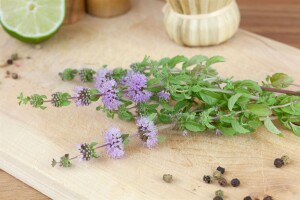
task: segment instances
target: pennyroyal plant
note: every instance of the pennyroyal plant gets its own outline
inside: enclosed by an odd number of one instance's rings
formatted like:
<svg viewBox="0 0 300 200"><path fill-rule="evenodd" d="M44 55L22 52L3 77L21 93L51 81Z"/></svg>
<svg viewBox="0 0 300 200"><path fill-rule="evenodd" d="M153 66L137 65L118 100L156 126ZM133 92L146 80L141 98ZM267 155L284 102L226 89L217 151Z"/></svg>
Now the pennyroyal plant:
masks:
<svg viewBox="0 0 300 200"><path fill-rule="evenodd" d="M210 66L215 63L224 61L224 57L216 56L210 58L200 55L189 58L182 56L176 56L172 58L166 58L156 61L146 57L140 62L132 64L129 69L121 68L110 69L104 66L97 72L92 69L66 69L59 74L62 80L68 81L72 80L78 76L84 82L94 82L95 88L77 86L72 94L65 92L55 92L48 100L46 95L35 94L30 96L24 96L22 92L19 97L19 104L29 104L36 108L45 109L48 102L55 107L69 106L73 101L77 106L87 106L94 102L100 105L95 110L102 110L108 117L113 118L117 115L121 120L130 121L135 121L137 128L136 132L129 135L121 132L119 128L111 128L104 133L104 144L100 145L96 143L76 145L79 151L79 156L70 157L67 153L57 161L53 159L52 166L58 164L63 167L71 167L71 160L76 158L86 161L98 157L96 150L100 148L105 148L109 157L114 158L122 158L125 154L125 145L132 139L136 137L140 139L144 147L154 148L164 138L158 135L159 130L165 128L175 129L182 132L185 136L189 133L214 132L217 136L221 135L232 136L254 132L259 127L263 125L272 133L282 136L281 131L274 125L273 120L278 120L288 129L293 131L295 135L300 136L300 92L282 89L293 85L293 79L286 74L278 73L268 77L260 86L257 82L250 80L233 80L233 78L225 78L219 77L217 71Z"/></svg>

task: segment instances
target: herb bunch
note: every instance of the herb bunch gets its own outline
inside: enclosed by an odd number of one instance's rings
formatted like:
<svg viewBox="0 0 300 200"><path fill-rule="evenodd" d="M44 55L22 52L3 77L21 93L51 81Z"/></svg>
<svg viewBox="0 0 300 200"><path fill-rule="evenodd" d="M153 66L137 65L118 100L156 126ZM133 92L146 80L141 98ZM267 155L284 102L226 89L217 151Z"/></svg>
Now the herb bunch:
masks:
<svg viewBox="0 0 300 200"><path fill-rule="evenodd" d="M19 97L19 104L29 104L36 108L45 109L48 102L55 107L69 106L73 101L77 106L87 106L94 102L98 104L97 111L103 111L110 119L118 116L121 120L130 121L135 121L137 128L136 132L132 134L125 134L116 128L112 128L105 132L104 137L105 143L101 145L95 143L78 145L79 155L71 158L66 154L57 161L53 159L52 166L58 164L63 167L71 167L71 160L78 158L85 161L98 157L95 150L104 147L111 158L120 158L125 155L124 147L131 138L138 137L146 147L151 148L155 147L159 141L164 139L158 135L158 130L165 128L175 129L185 134L190 133L211 132L217 135L224 135L231 136L255 132L257 128L263 125L272 133L282 136L281 132L272 121L277 120L296 135L300 137L300 92L283 89L295 84L292 78L285 74L279 73L269 76L260 84L251 80L233 80L233 78L225 78L219 77L217 71L211 67L214 63L225 62L222 56L207 57L200 54L189 59L184 56L176 56L172 58L164 58L157 61L146 57L140 62L132 64L129 69L120 68L110 69L104 65L98 72L86 68L79 70L68 68L59 74L62 80L71 81L77 76L84 82L94 82L94 88L77 86L72 94L65 92L55 92L48 100L46 95L35 94L30 96L24 96L22 92Z"/></svg>

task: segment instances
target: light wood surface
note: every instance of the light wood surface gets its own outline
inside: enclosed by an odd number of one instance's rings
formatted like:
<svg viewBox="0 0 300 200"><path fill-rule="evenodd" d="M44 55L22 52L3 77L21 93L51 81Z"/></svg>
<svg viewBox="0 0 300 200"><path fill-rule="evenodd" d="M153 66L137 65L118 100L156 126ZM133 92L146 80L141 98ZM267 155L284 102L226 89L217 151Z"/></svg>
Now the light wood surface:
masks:
<svg viewBox="0 0 300 200"><path fill-rule="evenodd" d="M162 3L147 1L141 3L137 0L132 11L121 18L104 20L88 17L73 26L64 27L53 39L47 42L39 50L9 38L1 29L0 42L1 56L5 57L17 51L22 56L32 56L31 60L21 60L21 68L10 67L10 71L16 71L21 76L20 80L2 79L0 86L0 167L53 198L66 199L102 198L107 199L117 198L122 199L138 198L149 199L170 198L177 199L212 199L215 190L220 188L216 185L206 185L201 180L202 176L211 172L219 165L226 167L228 178L237 177L243 182L240 188L225 188L227 199L240 199L250 193L261 198L264 193L270 194L277 199L300 199L299 164L300 166L298 138L285 130L285 138L279 138L267 132L263 128L253 135L241 136L233 138L217 138L208 134L187 138L173 136L164 144L154 150L141 149L138 143L131 144L124 159L115 161L105 158L88 163L76 163L72 169L51 168L50 161L52 157L58 157L66 152L76 153L74 144L84 141L102 140L103 130L110 126L118 126L127 131L134 130L134 125L118 121L109 120L101 113L95 112L93 108L78 108L72 107L59 110L52 108L43 111L17 106L16 96L22 91L29 93L49 93L59 90L71 91L76 83L66 83L59 80L57 73L64 68L72 66L79 67L82 63L93 62L114 66L127 65L142 58L146 53L154 58L184 54L190 56L201 53L208 55L224 55L227 59L227 63L217 66L222 75L261 80L268 74L281 71L295 75L299 73L298 67L300 51L295 49L241 30L231 41L217 47L191 49L178 46L169 40L163 28L162 15L156 11L162 8ZM274 158L287 153L293 160L292 164L281 169L275 169L272 164ZM175 181L171 185L161 182L161 175L168 172L174 175ZM15 199L11 196L5 195L3 199ZM5 70L1 69L0 76L4 77ZM0 196L4 193L1 186Z"/></svg>

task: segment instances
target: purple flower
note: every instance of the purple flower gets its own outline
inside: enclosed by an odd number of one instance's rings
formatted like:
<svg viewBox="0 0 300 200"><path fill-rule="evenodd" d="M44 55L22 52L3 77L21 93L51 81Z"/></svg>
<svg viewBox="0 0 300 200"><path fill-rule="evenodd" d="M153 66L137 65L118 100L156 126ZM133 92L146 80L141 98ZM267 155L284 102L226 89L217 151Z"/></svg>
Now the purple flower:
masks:
<svg viewBox="0 0 300 200"><path fill-rule="evenodd" d="M169 100L170 96L170 93L164 90L162 90L162 91L158 93L160 99L167 100Z"/></svg>
<svg viewBox="0 0 300 200"><path fill-rule="evenodd" d="M150 98L152 96L152 92L150 92L144 89L147 87L147 77L143 74L135 72L133 73L128 73L123 82L126 82L124 83L128 84L128 88L125 91L125 96L137 103L147 102Z"/></svg>
<svg viewBox="0 0 300 200"><path fill-rule="evenodd" d="M137 121L138 132L140 136L140 139L145 143L143 144L149 148L151 148L157 145L158 140L157 137L157 130L153 122L147 117L140 117Z"/></svg>
<svg viewBox="0 0 300 200"><path fill-rule="evenodd" d="M105 107L110 110L114 110L118 109L118 108L122 103L123 102L119 101L118 94L119 90L117 88L117 83L114 79L104 82L103 84L99 91L102 96L102 101Z"/></svg>
<svg viewBox="0 0 300 200"><path fill-rule="evenodd" d="M123 157L125 153L124 150L124 146L123 142L122 135L119 129L115 128L110 128L109 130L105 132L104 136L105 142L108 145L104 148L106 148L108 155L112 158L117 159Z"/></svg>
<svg viewBox="0 0 300 200"><path fill-rule="evenodd" d="M91 156L92 151L89 146L88 144L84 143L85 144L80 144L76 145L77 148L80 152L80 156L78 157L80 161L88 161L90 160L92 155Z"/></svg>
<svg viewBox="0 0 300 200"><path fill-rule="evenodd" d="M130 81L131 77L135 72L133 71L127 71L127 73L125 77L120 80L120 84L124 85L128 85Z"/></svg>
<svg viewBox="0 0 300 200"><path fill-rule="evenodd" d="M182 132L182 136L187 137L188 136L188 132L189 131L185 130Z"/></svg>
<svg viewBox="0 0 300 200"><path fill-rule="evenodd" d="M110 70L106 68L99 70L97 73L95 85L95 87L99 90L101 89L103 84L107 81L110 80L111 72L112 74L111 70Z"/></svg>
<svg viewBox="0 0 300 200"><path fill-rule="evenodd" d="M75 86L74 93L75 91L74 98L75 96L74 101L76 105L77 106L88 106L91 102L90 97L90 93L89 89L81 86L77 86L76 88Z"/></svg>
<svg viewBox="0 0 300 200"><path fill-rule="evenodd" d="M222 135L222 131L218 129L217 128L215 134L216 132L216 136L221 136Z"/></svg>

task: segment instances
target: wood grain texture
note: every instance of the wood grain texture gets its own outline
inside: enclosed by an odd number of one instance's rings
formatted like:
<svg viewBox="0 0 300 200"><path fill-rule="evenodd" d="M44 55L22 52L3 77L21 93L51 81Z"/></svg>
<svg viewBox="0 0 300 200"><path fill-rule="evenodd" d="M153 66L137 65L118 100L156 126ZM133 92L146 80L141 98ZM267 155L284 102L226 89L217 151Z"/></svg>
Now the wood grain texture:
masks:
<svg viewBox="0 0 300 200"><path fill-rule="evenodd" d="M42 50L35 50L31 47L20 43L8 37L0 30L0 45L1 55L5 58L19 47L20 55L33 55L33 59L29 61L22 61L24 66L20 69L10 68L19 72L21 77L20 81L8 80L1 80L0 89L1 100L3 97L2 91L13 90L1 102L1 117L0 121L1 141L7 141L12 145L16 145L33 134L24 124L30 124L35 129L43 128L37 135L51 130L47 137L56 143L62 141L63 145L56 150L48 146L37 146L38 151L26 148L36 145L32 142L20 146L14 152L27 159L26 152L37 156L29 156L28 164L43 161L43 167L49 167L49 159L70 150L74 153L73 143L101 138L101 132L97 127L103 116L92 109L75 110L77 120L83 112L97 119L87 125L81 124L74 127L81 129L76 131L80 138L74 138L73 127L66 129L59 127L63 122L69 121L74 124L64 112L72 110L57 111L52 109L42 112L23 107L16 107L15 97L19 91L48 93L60 89L71 90L74 84L60 83L56 73L62 69L71 65L78 66L87 61L120 65L129 63L141 58L145 52L156 58L177 53L191 55L198 53L226 55L228 62L219 70L228 75L238 75L242 70L241 78L254 78L261 81L264 75L283 69L295 74L299 73L297 68L299 61L299 51L243 31L240 31L236 37L227 43L218 47L199 49L180 48L168 40L166 35L162 29L162 16L157 8L163 4L146 6L155 10L150 13L155 17L154 21L145 14L138 14L141 19L137 20L135 15L144 7L134 1L134 17L131 12L124 16L124 20L132 20L129 31L123 36L114 33L116 41L109 39L108 30L97 30L93 33L96 28L87 29L84 23L90 26L96 24L100 27L111 27L111 22L115 22L123 28L129 27L117 19L106 21L87 18L82 22L73 26L63 28L55 38L47 42ZM254 135L234 139L218 140L202 135L192 142L192 138L185 140L176 137L158 149L153 151L138 149L129 153L129 157L120 161L113 161L106 159L89 164L76 164L76 169L69 171L49 168L51 174L55 173L69 175L83 176L87 172L97 168L105 170L110 167L114 169L121 165L121 169L124 175L128 170L122 165L129 165L128 162L136 157L142 156L142 160L147 162L141 166L145 169L154 166L151 174L136 175L132 180L118 176L118 181L130 183L138 179L140 185L149 184L154 187L149 193L156 193L166 186L169 193L175 190L184 191L192 195L210 194L209 199L212 199L214 190L219 188L215 185L207 187L200 180L202 175L210 172L219 164L226 165L229 177L238 176L242 181L241 189L225 189L229 199L241 199L241 195L245 195L250 191L258 195L264 192L271 194L276 193L277 199L299 199L299 181L294 178L299 175L295 170L299 165L299 159L294 147L285 144L294 144L294 140L299 140L287 133L288 137L282 139L260 132ZM0 199L48 199L24 184L1 171L0 176ZM292 34L298 31L295 25L300 21L297 14L290 18L298 20L289 21L289 10L298 7L297 1L272 1L265 2L281 3L281 9L285 11L284 21L279 22L286 25L284 30L270 24L274 20L265 21L255 20L270 25L266 32L276 39L281 32L288 32L281 39L295 46L295 41L299 41L299 36ZM272 165L273 158L287 152L295 159L293 164L283 169L274 169ZM243 8L243 4L248 2L239 0L242 7L242 15L245 9L251 10L243 20L250 20L258 14L252 11L257 9L249 3ZM176 179L173 185L167 185L160 182L162 173L173 173ZM128 52L128 58L109 59L115 50L114 45L121 52ZM13 150L6 146L1 146L0 164L4 165L3 158L7 159L2 150ZM77 39L84 50L67 51L75 47L70 40L76 41L76 49L78 49ZM117 46L125 40L130 41L134 48L131 52L127 51L133 47L128 44L123 47ZM124 190L129 189L133 194L137 188L132 188L123 184L117 186ZM12 136L4 139L2 130L9 130ZM53 120L56 116L64 121L57 124L45 120ZM103 47L89 42L95 39L104 43ZM248 45L253 43L258 45L259 49L254 50ZM250 24L242 22L243 27L258 28ZM253 66L263 67L257 70L258 75L253 73ZM143 46L145 38L151 42L147 47ZM12 118L22 122L15 123L7 123ZM48 158L43 156L46 150L51 152ZM166 44L169 48L161 50L161 44ZM228 143L234 147L233 149L224 148ZM273 29L278 30L278 35L271 34ZM244 163L242 159L248 159L251 165ZM144 162L132 163L131 167ZM153 25L157 33L151 32ZM86 55L92 49L99 49ZM5 72L0 69L1 78ZM233 73L227 72L230 66ZM67 178L66 186L71 181ZM286 5L295 2L291 7ZM77 32L80 28L86 31ZM35 165L37 172L40 166ZM93 192L101 192L96 188ZM81 52L84 57L79 59ZM15 170L8 167L7 171ZM154 156L159 156L158 162ZM237 44L241 52L236 49ZM117 179L114 175L110 179ZM236 54L240 57L235 60ZM187 175L182 177L181 172ZM259 12L262 17L264 12ZM263 27L260 31L266 31ZM39 77L37 81L31 81ZM35 182L30 180L26 183ZM249 1L256 3L260 1ZM58 60L53 61L53 57Z"/></svg>
<svg viewBox="0 0 300 200"><path fill-rule="evenodd" d="M290 45L295 47L300 48L300 1L296 0L250 0L237 0L241 10L242 16L241 23L241 27L247 30L273 39Z"/></svg>

